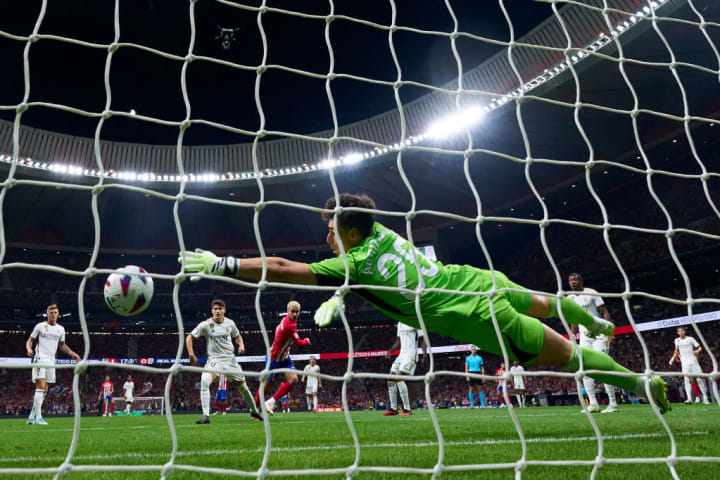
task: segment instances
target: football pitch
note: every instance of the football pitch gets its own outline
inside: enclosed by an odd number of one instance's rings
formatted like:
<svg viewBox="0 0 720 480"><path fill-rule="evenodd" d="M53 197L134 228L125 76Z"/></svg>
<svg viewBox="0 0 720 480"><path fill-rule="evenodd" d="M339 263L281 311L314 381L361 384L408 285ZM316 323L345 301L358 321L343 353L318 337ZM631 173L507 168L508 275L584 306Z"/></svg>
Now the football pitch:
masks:
<svg viewBox="0 0 720 480"><path fill-rule="evenodd" d="M162 465L169 461L172 446L169 428L164 417L156 416L106 418L88 417L82 419L79 441L72 465L156 465L156 471L136 472L73 472L62 478L79 479L142 479L159 478ZM272 447L267 466L269 470L337 469L352 465L355 459L355 447L343 413L276 413L271 419ZM196 425L197 415L174 415L178 441L177 464L256 472L260 468L265 448L265 434L262 422L255 422L246 414L229 414L225 416L212 416L210 425ZM380 412L355 412L351 414L361 445L359 467L386 466L432 469L437 462L439 449L436 435L428 410L421 410L408 417L382 417ZM445 444L443 464L447 466L489 463L516 462L521 456L523 449L507 409L436 410ZM578 407L516 409L527 443L527 460L592 460L597 456L598 446L593 429ZM28 426L24 419L0 420L0 469L57 467L64 459L72 437L73 418L48 418L49 426ZM617 414L593 415L604 437L605 458L664 457L671 453L670 439L648 405L623 406ZM720 457L720 411L716 405L676 405L666 418L676 438L678 456ZM651 464L605 465L597 473L599 479L663 479L672 477L665 463ZM522 478L542 479L589 478L593 467L531 465L522 473ZM720 478L720 463L679 461L676 466L679 477L699 480ZM485 479L514 478L513 468L503 469L443 472L442 479ZM430 474L360 471L353 478L367 479L430 478ZM199 473L178 467L170 474L172 479L223 478L243 478L226 474ZM50 479L54 474L44 473L30 475L7 473L0 478ZM303 478L346 478L341 472ZM293 478L289 474L269 478Z"/></svg>

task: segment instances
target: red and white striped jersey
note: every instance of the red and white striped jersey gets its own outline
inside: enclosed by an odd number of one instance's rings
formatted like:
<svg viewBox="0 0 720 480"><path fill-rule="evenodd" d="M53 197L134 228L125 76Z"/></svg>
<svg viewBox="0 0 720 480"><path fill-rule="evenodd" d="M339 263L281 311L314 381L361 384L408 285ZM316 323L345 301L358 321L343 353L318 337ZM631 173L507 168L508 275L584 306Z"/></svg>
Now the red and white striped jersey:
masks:
<svg viewBox="0 0 720 480"><path fill-rule="evenodd" d="M279 325L276 327L274 340L271 349L271 359L276 362L280 362L286 359L289 355L289 351L292 344L294 343L298 346L306 346L309 342L305 339L301 339L297 333L297 323L291 321L289 317L285 316Z"/></svg>
<svg viewBox="0 0 720 480"><path fill-rule="evenodd" d="M103 382L101 386L103 396L111 396L114 390L112 382Z"/></svg>
<svg viewBox="0 0 720 480"><path fill-rule="evenodd" d="M499 368L498 367L495 374L498 378L498 386L505 387L506 385L506 381L504 377L505 373L506 373L505 369Z"/></svg>
<svg viewBox="0 0 720 480"><path fill-rule="evenodd" d="M229 390L228 389L228 381L227 377L220 373L219 380L218 390L225 391Z"/></svg>

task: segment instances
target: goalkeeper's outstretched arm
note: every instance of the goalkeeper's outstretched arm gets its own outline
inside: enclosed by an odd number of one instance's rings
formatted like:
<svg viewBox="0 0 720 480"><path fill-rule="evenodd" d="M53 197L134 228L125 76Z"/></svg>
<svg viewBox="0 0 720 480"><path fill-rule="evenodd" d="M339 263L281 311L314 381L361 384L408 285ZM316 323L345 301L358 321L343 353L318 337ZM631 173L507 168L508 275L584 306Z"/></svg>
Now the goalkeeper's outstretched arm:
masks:
<svg viewBox="0 0 720 480"><path fill-rule="evenodd" d="M262 278L263 261L262 257L243 259L231 256L219 257L208 251L197 249L193 252L187 251L180 254L179 261L184 264L186 271L203 273L210 275L221 275L258 281ZM266 280L271 281L310 285L317 285L317 280L307 264L276 257L264 257L267 268ZM199 277L190 279L196 281Z"/></svg>

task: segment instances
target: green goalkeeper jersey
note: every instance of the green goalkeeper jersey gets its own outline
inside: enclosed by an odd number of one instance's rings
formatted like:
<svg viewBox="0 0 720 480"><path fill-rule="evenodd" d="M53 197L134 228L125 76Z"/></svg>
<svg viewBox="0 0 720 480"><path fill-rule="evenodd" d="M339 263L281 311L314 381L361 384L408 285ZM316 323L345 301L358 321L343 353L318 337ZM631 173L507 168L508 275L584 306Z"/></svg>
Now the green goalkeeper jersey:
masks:
<svg viewBox="0 0 720 480"><path fill-rule="evenodd" d="M407 291L373 289L374 286L399 287L414 290L418 285L418 268L414 261L417 259L426 289L434 288L464 292L485 292L492 288L491 272L468 266L446 265L430 260L416 249L414 258L409 241L375 221L372 233L363 242L346 253L350 285L363 285L368 287L351 290L397 321L419 328L415 305L415 294ZM473 315L481 303L487 304L487 297L483 295L466 295L424 291L420 297L420 309L428 329L443 335L451 334L456 319ZM308 265L311 271L315 274L319 285L342 285L346 276L346 269L341 256Z"/></svg>

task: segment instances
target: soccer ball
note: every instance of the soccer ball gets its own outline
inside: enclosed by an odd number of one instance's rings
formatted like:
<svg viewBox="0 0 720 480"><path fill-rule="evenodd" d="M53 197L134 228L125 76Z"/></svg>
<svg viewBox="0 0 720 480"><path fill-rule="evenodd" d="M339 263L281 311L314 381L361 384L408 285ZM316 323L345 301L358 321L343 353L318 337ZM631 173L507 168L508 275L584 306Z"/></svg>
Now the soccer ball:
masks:
<svg viewBox="0 0 720 480"><path fill-rule="evenodd" d="M154 290L153 279L149 276L129 274L146 274L147 272L141 267L129 265L119 269L108 277L105 284L104 291L105 302L114 313L124 316L129 316L136 315L145 310L150 303Z"/></svg>

